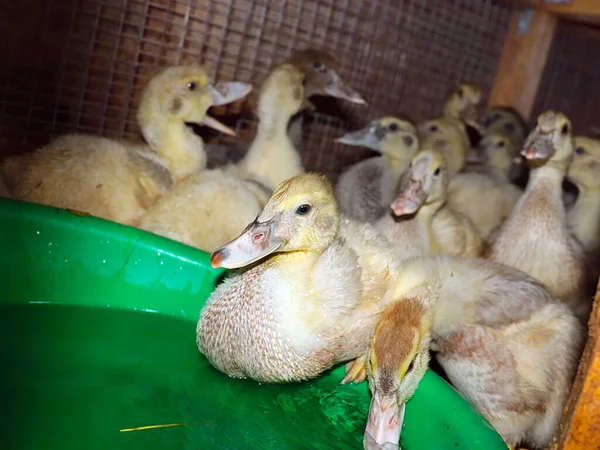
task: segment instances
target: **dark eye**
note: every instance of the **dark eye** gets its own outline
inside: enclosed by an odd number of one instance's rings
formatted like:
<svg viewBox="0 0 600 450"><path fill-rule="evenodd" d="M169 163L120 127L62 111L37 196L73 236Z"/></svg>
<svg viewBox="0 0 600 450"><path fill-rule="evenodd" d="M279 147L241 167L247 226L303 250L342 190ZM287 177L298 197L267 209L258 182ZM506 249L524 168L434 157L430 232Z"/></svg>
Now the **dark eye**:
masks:
<svg viewBox="0 0 600 450"><path fill-rule="evenodd" d="M414 360L412 360L409 365L407 371L407 373L411 371L413 369L414 365Z"/></svg>
<svg viewBox="0 0 600 450"><path fill-rule="evenodd" d="M313 63L313 67L317 70L321 72L325 73L327 70L326 66L320 62L317 61Z"/></svg>
<svg viewBox="0 0 600 450"><path fill-rule="evenodd" d="M457 93L460 98L462 98L464 95L463 89L461 88L459 89L458 89Z"/></svg>
<svg viewBox="0 0 600 450"><path fill-rule="evenodd" d="M431 125L429 129L431 131L429 132L434 132L438 131L438 127L435 125Z"/></svg>
<svg viewBox="0 0 600 450"><path fill-rule="evenodd" d="M434 176L438 176L440 172L440 168L438 168L440 167L436 168L434 172Z"/></svg>
<svg viewBox="0 0 600 450"><path fill-rule="evenodd" d="M498 143L498 147L502 148L505 147L505 142L503 141L501 141Z"/></svg>
<svg viewBox="0 0 600 450"><path fill-rule="evenodd" d="M191 91L194 91L196 87L196 83L194 82L190 82L187 84L187 88Z"/></svg>
<svg viewBox="0 0 600 450"><path fill-rule="evenodd" d="M578 147L575 149L575 153L579 155L583 155L585 153L585 149L582 147Z"/></svg>
<svg viewBox="0 0 600 450"><path fill-rule="evenodd" d="M407 136L403 137L404 144L407 146L411 146L413 143L413 138L410 136Z"/></svg>
<svg viewBox="0 0 600 450"><path fill-rule="evenodd" d="M388 127L388 128L390 131L394 131L398 130L398 125L395 123L391 123Z"/></svg>
<svg viewBox="0 0 600 450"><path fill-rule="evenodd" d="M504 126L505 130L509 132L509 133L513 133L515 130L515 126L511 123L506 123Z"/></svg>
<svg viewBox="0 0 600 450"><path fill-rule="evenodd" d="M303 204L298 207L296 211L296 214L302 216L308 214L311 210L311 206L307 204Z"/></svg>
<svg viewBox="0 0 600 450"><path fill-rule="evenodd" d="M562 126L561 132L564 136L565 135L569 133L569 126L566 124Z"/></svg>

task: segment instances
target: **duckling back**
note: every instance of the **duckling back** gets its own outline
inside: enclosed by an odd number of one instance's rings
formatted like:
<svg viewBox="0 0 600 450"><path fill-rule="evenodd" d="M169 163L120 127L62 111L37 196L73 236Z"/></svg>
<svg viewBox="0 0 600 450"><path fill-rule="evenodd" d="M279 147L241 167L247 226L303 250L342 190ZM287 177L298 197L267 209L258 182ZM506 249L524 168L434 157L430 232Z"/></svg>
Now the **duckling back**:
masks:
<svg viewBox="0 0 600 450"><path fill-rule="evenodd" d="M56 140L48 146L31 153L4 161L0 167L0 171L7 179L9 185L13 185L14 196L18 199L51 206L74 209L87 212L97 217L126 224L133 224L156 199L170 188L172 181L170 173L152 153L141 151L143 147L103 138L75 135Z"/></svg>

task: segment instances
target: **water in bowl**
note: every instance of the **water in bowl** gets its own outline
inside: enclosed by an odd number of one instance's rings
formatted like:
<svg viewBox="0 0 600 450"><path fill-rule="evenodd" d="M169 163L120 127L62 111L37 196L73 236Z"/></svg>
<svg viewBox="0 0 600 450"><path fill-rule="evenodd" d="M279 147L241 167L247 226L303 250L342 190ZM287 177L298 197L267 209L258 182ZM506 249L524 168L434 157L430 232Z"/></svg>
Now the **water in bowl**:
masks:
<svg viewBox="0 0 600 450"><path fill-rule="evenodd" d="M157 314L108 309L36 304L0 307L0 329L5 333L0 343L0 353L4 366L1 385L5 419L1 424L0 448L57 450L106 449L337 449L360 448L369 406L366 382L359 386L339 386L339 375L325 376L310 382L279 385L261 385L252 381L232 379L215 370L198 351L195 344L195 324ZM184 426L128 432L118 430L151 425L191 422Z"/></svg>

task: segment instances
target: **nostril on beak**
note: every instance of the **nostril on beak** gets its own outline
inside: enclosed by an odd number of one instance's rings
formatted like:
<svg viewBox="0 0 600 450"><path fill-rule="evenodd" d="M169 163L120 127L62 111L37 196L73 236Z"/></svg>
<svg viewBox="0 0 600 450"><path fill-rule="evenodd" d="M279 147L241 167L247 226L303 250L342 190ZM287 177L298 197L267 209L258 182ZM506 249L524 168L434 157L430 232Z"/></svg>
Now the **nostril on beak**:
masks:
<svg viewBox="0 0 600 450"><path fill-rule="evenodd" d="M229 250L225 249L220 249L212 253L211 258L211 267L214 269L221 267L222 262L229 256Z"/></svg>
<svg viewBox="0 0 600 450"><path fill-rule="evenodd" d="M257 233L252 236L253 241L255 242L259 242L265 239L265 233L263 232L260 233Z"/></svg>

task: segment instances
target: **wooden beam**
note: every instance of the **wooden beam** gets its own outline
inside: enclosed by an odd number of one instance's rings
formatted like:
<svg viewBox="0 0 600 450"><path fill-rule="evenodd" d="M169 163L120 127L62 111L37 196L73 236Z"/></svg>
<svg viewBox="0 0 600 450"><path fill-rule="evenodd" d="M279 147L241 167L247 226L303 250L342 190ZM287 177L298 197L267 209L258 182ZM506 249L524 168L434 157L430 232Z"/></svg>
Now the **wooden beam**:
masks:
<svg viewBox="0 0 600 450"><path fill-rule="evenodd" d="M600 448L600 334L600 287L599 285L589 323L589 335L586 347L583 353L576 379L571 391L570 396L564 411L556 441L550 446L550 450L588 450Z"/></svg>
<svg viewBox="0 0 600 450"><path fill-rule="evenodd" d="M549 2L545 0L501 0L507 3L516 4L520 6L534 8L546 12L551 13L566 19L596 24L600 24L600 2L597 0L574 0L566 1L561 3Z"/></svg>
<svg viewBox="0 0 600 450"><path fill-rule="evenodd" d="M513 12L504 44L503 50L488 101L488 106L504 106L513 107L522 114L525 119L529 120L556 28L557 20L555 15L540 11L527 9Z"/></svg>

